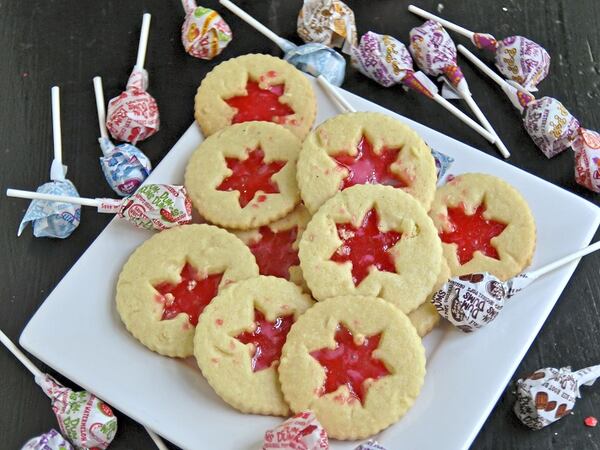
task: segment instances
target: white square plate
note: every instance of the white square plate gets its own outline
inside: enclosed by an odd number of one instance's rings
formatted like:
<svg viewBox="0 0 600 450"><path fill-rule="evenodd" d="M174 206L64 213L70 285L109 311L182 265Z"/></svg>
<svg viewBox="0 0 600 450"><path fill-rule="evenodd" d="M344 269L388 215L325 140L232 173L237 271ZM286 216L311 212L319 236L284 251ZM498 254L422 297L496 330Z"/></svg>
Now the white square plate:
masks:
<svg viewBox="0 0 600 450"><path fill-rule="evenodd" d="M280 418L242 415L217 397L201 375L193 360L180 361L154 354L129 335L119 318L114 305L115 284L122 266L132 251L152 234L115 219L104 230L49 296L30 321L20 337L20 344L38 358L73 381L184 449L254 450L260 447L264 431L280 422ZM473 334L464 334L444 324L424 339L428 355L426 380L422 391L414 406L402 420L376 437L387 449L463 449L470 445L559 297L577 265L573 263L536 282L512 300L494 324ZM402 119L420 133L430 146L455 158L451 173L486 172L507 180L523 194L532 209L537 225L537 249L532 266L539 266L588 244L600 221L600 208L532 175L350 93L343 93L358 110L379 111ZM194 123L155 169L148 181L181 184L187 159L204 138ZM317 124L338 113L315 83L319 109ZM332 449L353 449L357 443L333 442Z"/></svg>

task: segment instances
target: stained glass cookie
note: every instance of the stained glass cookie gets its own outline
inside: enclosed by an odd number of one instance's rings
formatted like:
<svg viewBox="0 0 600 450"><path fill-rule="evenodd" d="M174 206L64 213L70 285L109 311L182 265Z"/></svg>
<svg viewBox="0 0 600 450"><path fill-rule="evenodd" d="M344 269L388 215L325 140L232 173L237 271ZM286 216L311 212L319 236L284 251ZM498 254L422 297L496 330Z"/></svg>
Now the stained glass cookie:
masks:
<svg viewBox="0 0 600 450"><path fill-rule="evenodd" d="M258 269L254 257L246 246L235 235L214 226L197 224L176 227L154 235L135 250L123 267L117 283L116 302L117 310L128 331L149 349L166 356L186 357L193 355L193 340L196 324L205 307L225 287L234 282L258 276Z"/></svg>
<svg viewBox="0 0 600 450"><path fill-rule="evenodd" d="M311 132L304 142L298 161L297 176L303 202L312 214L327 200L332 197L339 191L358 184L382 184L402 189L413 196L428 210L434 197L437 179L435 162L430 149L419 135L409 127L400 121L381 113L361 112L338 115L326 121Z"/></svg>
<svg viewBox="0 0 600 450"><path fill-rule="evenodd" d="M315 305L299 318L288 335L284 346L279 368L279 376L283 393L292 411L297 412L309 409L313 411L329 436L338 439L363 439L380 431L400 419L413 404L420 391L425 375L425 353L421 340L407 316L389 303L374 297L349 296L330 299Z"/></svg>
<svg viewBox="0 0 600 450"><path fill-rule="evenodd" d="M309 296L303 293L298 286L280 278L262 276L233 284L215 298L200 317L194 341L194 353L199 366L207 380L219 396L235 408L246 413L277 415L288 415L290 410L281 393L277 370L282 348L292 325L313 303Z"/></svg>
<svg viewBox="0 0 600 450"><path fill-rule="evenodd" d="M307 135L313 124L316 117L316 98L310 82L298 69L282 59L262 54L249 54L227 60L217 66L203 79L195 98L195 117L206 137L230 125L250 121L264 121L277 123L285 127L301 139Z"/></svg>

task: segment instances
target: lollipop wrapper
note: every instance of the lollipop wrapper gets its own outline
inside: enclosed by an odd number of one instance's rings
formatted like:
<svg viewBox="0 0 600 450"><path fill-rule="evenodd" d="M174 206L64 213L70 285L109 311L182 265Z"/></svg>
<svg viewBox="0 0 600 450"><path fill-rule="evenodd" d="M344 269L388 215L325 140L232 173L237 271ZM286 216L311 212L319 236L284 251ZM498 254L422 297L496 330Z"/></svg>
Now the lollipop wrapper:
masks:
<svg viewBox="0 0 600 450"><path fill-rule="evenodd" d="M324 429L311 411L305 411L297 414L272 430L268 430L265 434L262 450L282 449L291 450L327 450L329 446L327 434Z"/></svg>
<svg viewBox="0 0 600 450"><path fill-rule="evenodd" d="M580 128L577 138L573 142L572 147L574 151L575 163L575 178L577 183L589 189L594 192L600 193L600 134L596 132Z"/></svg>
<svg viewBox="0 0 600 450"><path fill-rule="evenodd" d="M155 99L146 91L148 84L147 71L134 68L128 80L126 90L116 97L109 101L107 111L107 128L113 137L118 140L128 142L134 145L139 141L147 139L158 131L160 124L158 107Z"/></svg>
<svg viewBox="0 0 600 450"><path fill-rule="evenodd" d="M181 30L182 43L187 53L197 58L209 60L220 54L223 50L232 40L232 32L229 26L217 12L209 8L186 5L186 16Z"/></svg>
<svg viewBox="0 0 600 450"><path fill-rule="evenodd" d="M291 47L285 54L284 59L302 71L317 76L321 75L325 78L332 84L339 87L344 81L346 64L343 56L336 51L320 43L310 43L305 45Z"/></svg>
<svg viewBox="0 0 600 450"><path fill-rule="evenodd" d="M440 183L443 179L448 170L453 163L455 159L447 155L432 148L431 153L435 161L437 176L438 183Z"/></svg>
<svg viewBox="0 0 600 450"><path fill-rule="evenodd" d="M73 446L57 431L52 428L50 431L34 438L30 439L20 450L73 450Z"/></svg>
<svg viewBox="0 0 600 450"><path fill-rule="evenodd" d="M549 73L550 61L550 57L546 50L536 43L522 36L512 36L497 42L495 58L495 63L499 71L508 79L515 81L528 91L536 91L538 83L542 81Z"/></svg>
<svg viewBox="0 0 600 450"><path fill-rule="evenodd" d="M320 43L329 47L341 47L344 53L350 54L352 47L357 45L357 36L354 13L346 4L339 0L305 0L299 14L297 22L297 31L299 35L305 43Z"/></svg>
<svg viewBox="0 0 600 450"><path fill-rule="evenodd" d="M503 307L508 294L508 289L505 284L489 273L476 273L452 278L433 294L431 300L440 315L445 318L458 328L465 332L472 332L494 320Z"/></svg>
<svg viewBox="0 0 600 450"><path fill-rule="evenodd" d="M105 177L108 183L115 192L121 196L126 196L135 192L151 172L151 163L147 156L136 147L125 143L115 147L108 138L100 138L99 141L104 154L100 159L100 164Z"/></svg>
<svg viewBox="0 0 600 450"><path fill-rule="evenodd" d="M51 376L45 374L36 378L36 382L51 400L53 410L57 418L61 432L78 448L87 448L106 449L113 439L117 429L117 420L109 406L87 391L75 392L61 385Z"/></svg>
<svg viewBox="0 0 600 450"><path fill-rule="evenodd" d="M526 92L524 92L513 85L515 82L508 82L502 85L502 89L513 105L516 108L522 113L524 112L528 105L536 100L534 96Z"/></svg>
<svg viewBox="0 0 600 450"><path fill-rule="evenodd" d="M524 126L528 133L535 143L542 151L547 158L551 158L568 148L576 137L580 126L578 120L570 114L568 110L556 99L549 97L543 97L528 104L523 120Z"/></svg>
<svg viewBox="0 0 600 450"><path fill-rule="evenodd" d="M473 43L477 48L492 51L496 51L498 44L498 42L495 37L490 34L484 33L474 33L471 39Z"/></svg>
<svg viewBox="0 0 600 450"><path fill-rule="evenodd" d="M366 442L361 444L354 449L355 450L386 450L386 448L384 447L376 441L374 440L370 440Z"/></svg>
<svg viewBox="0 0 600 450"><path fill-rule="evenodd" d="M34 237L47 237L63 239L69 237L79 224L81 216L81 207L74 204L41 200L32 200L20 224L17 234L21 235L28 223L32 223ZM36 192L48 194L72 196L78 197L79 195L73 183L66 179L47 182L37 189Z"/></svg>
<svg viewBox="0 0 600 450"><path fill-rule="evenodd" d="M109 200L101 204L98 208L99 212L115 213L140 228L159 231L192 222L192 210L191 203L183 186L178 186L158 184L148 184L142 186L132 195L117 203Z"/></svg>

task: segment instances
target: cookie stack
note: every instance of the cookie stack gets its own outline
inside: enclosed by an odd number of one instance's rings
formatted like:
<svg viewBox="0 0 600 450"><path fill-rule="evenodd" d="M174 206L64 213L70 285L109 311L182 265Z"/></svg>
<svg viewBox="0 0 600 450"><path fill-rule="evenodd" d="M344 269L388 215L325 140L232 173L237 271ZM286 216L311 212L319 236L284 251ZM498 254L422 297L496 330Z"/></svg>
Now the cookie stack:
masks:
<svg viewBox="0 0 600 450"><path fill-rule="evenodd" d="M184 357L194 355L207 381L226 402L245 413L284 415L311 408L332 438L361 439L384 429L404 415L419 394L425 375L425 352L421 340L440 319L428 298L449 276L484 269L507 279L529 264L535 243L535 226L529 208L517 191L498 178L481 174L463 174L436 191L436 168L430 149L414 131L400 121L378 113L355 113L336 116L310 131L316 116L315 97L308 79L285 61L265 55L246 55L221 63L203 80L196 97L196 118L207 138L192 155L185 172L185 184L195 208L208 224L188 225L161 232L141 245L125 264L117 285L117 309L128 330L147 347L166 356Z"/></svg>

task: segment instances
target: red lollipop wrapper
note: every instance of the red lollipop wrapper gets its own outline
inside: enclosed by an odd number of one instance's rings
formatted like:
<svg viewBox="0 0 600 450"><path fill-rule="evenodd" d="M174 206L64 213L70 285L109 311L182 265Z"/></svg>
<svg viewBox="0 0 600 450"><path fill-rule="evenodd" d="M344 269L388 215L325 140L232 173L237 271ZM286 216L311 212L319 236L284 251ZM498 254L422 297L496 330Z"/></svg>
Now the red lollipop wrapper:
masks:
<svg viewBox="0 0 600 450"><path fill-rule="evenodd" d="M600 134L580 127L577 138L573 142L572 147L575 153L575 178L577 183L589 189L594 192L600 193Z"/></svg>
<svg viewBox="0 0 600 450"><path fill-rule="evenodd" d="M525 378L517 380L517 400L513 409L518 418L528 427L537 430L549 425L570 413L575 404L576 398L581 397L580 390L581 385L592 385L600 375L600 366L592 366L575 372L571 371L570 367L558 368L545 368L537 371Z"/></svg>
<svg viewBox="0 0 600 450"><path fill-rule="evenodd" d="M329 449L328 437L326 432L316 418L313 412L309 411L305 411L299 413L287 420L273 430L268 430L265 434L262 450L282 449L289 450L325 450Z"/></svg>
<svg viewBox="0 0 600 450"><path fill-rule="evenodd" d="M134 145L139 141L147 139L158 131L160 124L159 112L156 101L146 90L148 86L148 76L145 70L134 67L127 83L126 90L116 97L110 100L108 104L106 126L113 138L130 143Z"/></svg>
<svg viewBox="0 0 600 450"><path fill-rule="evenodd" d="M45 374L41 376L36 376L35 381L52 401L52 408L56 416L61 432L79 449L106 449L113 439L117 429L117 420L110 407L93 395L86 391L76 392L63 386L49 375Z"/></svg>

